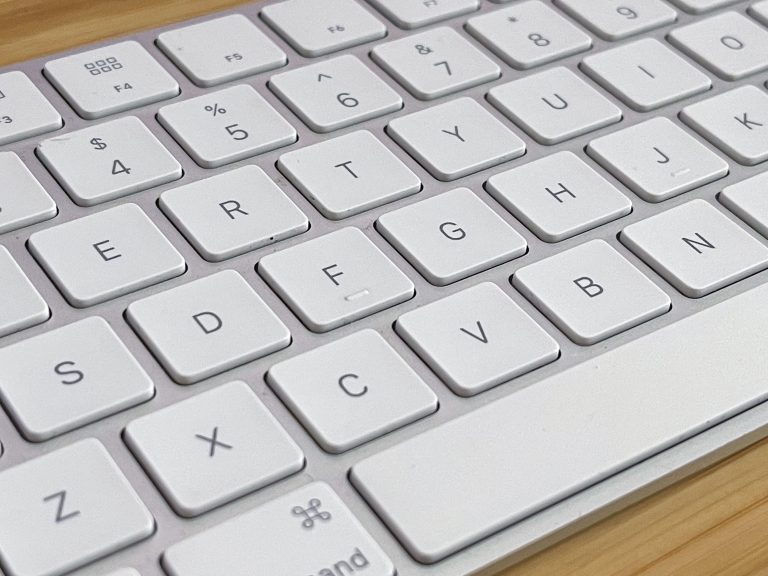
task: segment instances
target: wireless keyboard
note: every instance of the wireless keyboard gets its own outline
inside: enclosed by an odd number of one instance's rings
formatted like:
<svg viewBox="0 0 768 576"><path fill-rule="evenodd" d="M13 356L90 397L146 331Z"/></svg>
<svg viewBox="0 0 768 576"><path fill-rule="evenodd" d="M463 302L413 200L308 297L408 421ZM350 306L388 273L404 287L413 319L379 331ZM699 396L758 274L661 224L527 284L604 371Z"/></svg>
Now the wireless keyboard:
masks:
<svg viewBox="0 0 768 576"><path fill-rule="evenodd" d="M766 331L768 324L768 178L762 169L768 158L768 0L526 0L503 3L474 0L287 0L251 6L0 69L0 569L5 576L293 576L454 576L498 570L764 436L768 418Z"/></svg>

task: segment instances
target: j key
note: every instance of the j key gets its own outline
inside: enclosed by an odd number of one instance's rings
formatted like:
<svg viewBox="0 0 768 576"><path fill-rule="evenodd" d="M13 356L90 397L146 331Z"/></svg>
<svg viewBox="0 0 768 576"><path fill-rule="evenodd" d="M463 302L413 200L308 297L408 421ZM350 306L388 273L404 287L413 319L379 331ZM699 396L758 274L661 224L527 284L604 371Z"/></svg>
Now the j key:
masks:
<svg viewBox="0 0 768 576"><path fill-rule="evenodd" d="M724 188L719 197L720 202L740 218L761 233L764 237L768 238L768 196L765 191L768 186L768 173L764 173Z"/></svg>
<svg viewBox="0 0 768 576"><path fill-rule="evenodd" d="M692 298L699 298L753 274L768 267L768 249L733 221L704 200L694 200L629 226L621 232L620 240L685 295Z"/></svg>
<svg viewBox="0 0 768 576"><path fill-rule="evenodd" d="M768 68L768 31L746 17L735 12L726 12L674 30L669 34L669 40L687 54L726 80L736 80Z"/></svg>
<svg viewBox="0 0 768 576"><path fill-rule="evenodd" d="M27 439L40 442L151 399L154 394L154 386L152 381L105 321L99 317L91 317L0 349L0 365L5 366L3 379L0 383L0 396L13 419Z"/></svg>
<svg viewBox="0 0 768 576"><path fill-rule="evenodd" d="M438 400L434 393L375 330L364 330L278 364L270 368L267 378L268 382L322 447L330 453L340 453L408 424L437 410Z"/></svg>
<svg viewBox="0 0 768 576"><path fill-rule="evenodd" d="M133 203L120 206L86 216L33 234L28 241L29 249L73 306L88 307L183 274L186 270L186 262L139 207Z"/></svg>
<svg viewBox="0 0 768 576"><path fill-rule="evenodd" d="M503 9L497 10L469 19L466 26L469 32L511 66L520 69L527 69L587 50L591 47L592 41L586 34L554 10L537 0L528 0Z"/></svg>
<svg viewBox="0 0 768 576"><path fill-rule="evenodd" d="M697 14L709 11L732 4L739 0L670 0L675 4L686 11Z"/></svg>
<svg viewBox="0 0 768 576"><path fill-rule="evenodd" d="M479 0L423 0L419 2L413 2L409 0L368 0L372 4L400 27L410 29L426 26L449 18L477 10L479 6Z"/></svg>
<svg viewBox="0 0 768 576"><path fill-rule="evenodd" d="M162 107L157 116L158 120L184 148L201 167L214 168L291 144L297 140L297 134L294 128L279 114L249 85L239 85Z"/></svg>
<svg viewBox="0 0 768 576"><path fill-rule="evenodd" d="M317 132L329 132L398 110L403 106L402 98L358 59L351 55L345 55L275 75L270 79L269 86L310 128Z"/></svg>
<svg viewBox="0 0 768 576"><path fill-rule="evenodd" d="M304 465L304 456L298 447L244 382L233 382L218 387L133 421L125 428L125 441L177 512L186 517L193 517L299 471Z"/></svg>
<svg viewBox="0 0 768 576"><path fill-rule="evenodd" d="M316 57L386 36L386 27L367 10L354 0L288 0L283 2L272 4L262 9L261 17L300 53L305 56Z"/></svg>
<svg viewBox="0 0 768 576"><path fill-rule="evenodd" d="M47 77L65 97L75 110L84 118L94 119L173 97L179 94L179 85L141 45L134 41L125 41L50 61L45 64L44 71Z"/></svg>
<svg viewBox="0 0 768 576"><path fill-rule="evenodd" d="M416 97L425 100L433 99L496 79L501 75L500 67L451 28L442 27L377 46L371 52L372 58L411 92Z"/></svg>
<svg viewBox="0 0 768 576"><path fill-rule="evenodd" d="M16 154L12 152L0 152L0 174L2 178L0 185L0 234L14 230L53 218L57 213L57 206L37 180Z"/></svg>
<svg viewBox="0 0 768 576"><path fill-rule="evenodd" d="M24 73L17 71L12 71L0 75L0 146L29 137L56 130L62 127L63 121L59 114Z"/></svg>
<svg viewBox="0 0 768 576"><path fill-rule="evenodd" d="M660 0L555 0L555 4L584 25L600 36L608 40L615 41L660 27L675 21L677 17L677 13Z"/></svg>
<svg viewBox="0 0 768 576"><path fill-rule="evenodd" d="M46 321L50 316L50 311L46 303L10 254L6 248L0 245L0 284L2 285L3 297L0 301L0 337L28 328Z"/></svg>
<svg viewBox="0 0 768 576"><path fill-rule="evenodd" d="M259 273L313 332L325 332L406 301L414 296L414 285L359 229L348 227L266 256L257 264Z"/></svg>
<svg viewBox="0 0 768 576"><path fill-rule="evenodd" d="M242 14L233 14L165 32L158 36L157 44L191 80L200 86L208 87L241 78L285 65L287 61L287 55L279 48L252 22Z"/></svg>
<svg viewBox="0 0 768 576"><path fill-rule="evenodd" d="M0 547L3 555L3 566L10 576L60 576L97 559L122 549L148 537L154 532L155 521L100 442L93 439L86 439L4 471L0 475Z"/></svg>
<svg viewBox="0 0 768 576"><path fill-rule="evenodd" d="M83 206L90 206L137 192L181 178L183 168L137 117L129 116L45 140L37 148L37 152L42 161L76 203Z"/></svg>
<svg viewBox="0 0 768 576"><path fill-rule="evenodd" d="M230 576L252 576L256 574L332 574L341 570L350 574L359 570L369 576L395 576L395 569L392 563L332 489L324 483L314 482L260 506L170 547L162 557L163 568L171 576L210 576L215 573Z"/></svg>

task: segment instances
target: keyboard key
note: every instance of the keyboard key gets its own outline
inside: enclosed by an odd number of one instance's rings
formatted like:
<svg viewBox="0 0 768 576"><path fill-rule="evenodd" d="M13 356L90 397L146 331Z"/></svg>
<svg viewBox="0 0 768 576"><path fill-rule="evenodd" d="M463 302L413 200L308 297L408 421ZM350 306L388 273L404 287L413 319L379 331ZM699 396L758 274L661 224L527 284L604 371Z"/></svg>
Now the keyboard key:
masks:
<svg viewBox="0 0 768 576"><path fill-rule="evenodd" d="M157 117L160 122L199 165L205 168L214 168L291 144L297 140L296 130L259 95L250 85L238 85L163 107L159 111Z"/></svg>
<svg viewBox="0 0 768 576"><path fill-rule="evenodd" d="M708 77L660 42L650 37L586 57L582 63L582 67L593 79L634 109L641 111L649 111L711 89L712 82Z"/></svg>
<svg viewBox="0 0 768 576"><path fill-rule="evenodd" d="M124 568L111 573L106 576L141 576L137 571L131 568Z"/></svg>
<svg viewBox="0 0 768 576"><path fill-rule="evenodd" d="M452 28L441 27L376 46L371 52L371 57L401 84L407 88L415 97L424 100L430 100L496 79L501 75L500 67L471 44Z"/></svg>
<svg viewBox="0 0 768 576"><path fill-rule="evenodd" d="M208 87L238 79L283 66L287 63L287 55L279 48L250 20L241 14L232 14L162 33L158 36L157 44L170 59L198 86Z"/></svg>
<svg viewBox="0 0 768 576"><path fill-rule="evenodd" d="M621 233L619 240L685 295L692 298L699 298L740 280L768 267L768 249L734 222L710 204L703 200L694 200L626 227Z"/></svg>
<svg viewBox="0 0 768 576"><path fill-rule="evenodd" d="M555 0L555 4L592 31L607 40L615 41L672 23L677 19L677 13L660 0Z"/></svg>
<svg viewBox="0 0 768 576"><path fill-rule="evenodd" d="M12 152L0 152L0 174L4 183L0 188L0 234L8 232L53 218L58 212L56 204L37 180L16 154Z"/></svg>
<svg viewBox="0 0 768 576"><path fill-rule="evenodd" d="M762 0L753 4L749 7L748 11L751 16L759 21L764 25L768 25L768 0Z"/></svg>
<svg viewBox="0 0 768 576"><path fill-rule="evenodd" d="M167 573L174 576L210 576L215 573L230 576L252 576L256 574L273 574L278 566L280 574L333 574L339 570L364 572L366 576L395 576L395 569L390 560L330 487L326 483L314 482L171 546L162 556L162 564Z"/></svg>
<svg viewBox="0 0 768 576"><path fill-rule="evenodd" d="M467 31L480 41L512 67L520 69L526 69L545 64L561 58L587 50L593 45L590 37L554 10L537 0L529 0L503 9L497 10L469 19L466 25Z"/></svg>
<svg viewBox="0 0 768 576"><path fill-rule="evenodd" d="M0 505L5 521L0 522L0 548L3 552L3 566L11 576L60 576L93 561L149 537L154 531L155 521L101 443L93 439L86 439L0 472Z"/></svg>
<svg viewBox="0 0 768 576"><path fill-rule="evenodd" d="M350 476L354 485L416 560L432 564L510 526L765 400L766 388L765 327L768 323L768 286L764 285L730 299L506 396L353 465Z"/></svg>
<svg viewBox="0 0 768 576"><path fill-rule="evenodd" d="M670 0L675 4L687 11L696 14L707 12L719 8L732 4L739 0Z"/></svg>
<svg viewBox="0 0 768 576"><path fill-rule="evenodd" d="M304 466L304 454L245 383L237 381L223 385L133 421L125 428L124 439L176 512L185 517L194 517L301 470Z"/></svg>
<svg viewBox="0 0 768 576"><path fill-rule="evenodd" d="M526 149L523 141L473 99L461 98L391 120L387 128L388 134L436 178L443 181L451 181L524 155Z"/></svg>
<svg viewBox="0 0 768 576"><path fill-rule="evenodd" d="M389 19L402 28L411 29L429 25L456 16L474 11L479 8L479 0L440 0L416 2L409 0L369 0L369 2L386 15Z"/></svg>
<svg viewBox="0 0 768 576"><path fill-rule="evenodd" d="M131 40L101 47L47 62L44 67L45 75L63 95L80 116L87 119L99 118L177 96L180 91L178 84L139 43Z"/></svg>
<svg viewBox="0 0 768 576"><path fill-rule="evenodd" d="M552 145L601 128L620 121L622 117L622 111L567 68L558 67L492 88L488 94L489 101L536 140L547 145Z"/></svg>
<svg viewBox="0 0 768 576"><path fill-rule="evenodd" d="M32 442L41 442L149 400L153 397L155 389L152 381L107 323L101 317L90 317L17 343L0 350L0 365L5 366L0 388L0 395L7 410L25 437Z"/></svg>
<svg viewBox="0 0 768 576"><path fill-rule="evenodd" d="M347 227L266 256L258 263L258 272L291 308L307 327L314 332L325 332L388 308L414 297L414 285L359 229Z"/></svg>
<svg viewBox="0 0 768 576"><path fill-rule="evenodd" d="M91 206L151 188L181 178L183 172L180 164L138 118L130 116L71 132L63 136L55 137L42 141L36 149L39 157L65 190L79 206Z"/></svg>
<svg viewBox="0 0 768 576"><path fill-rule="evenodd" d="M741 164L753 165L768 160L768 141L766 137L768 121L768 95L757 87L747 85L685 107L680 114L681 119Z"/></svg>
<svg viewBox="0 0 768 576"><path fill-rule="evenodd" d="M725 187L718 198L723 205L768 239L768 196L764 193L768 183L768 173L764 172L738 183Z"/></svg>
<svg viewBox="0 0 768 576"><path fill-rule="evenodd" d="M287 328L240 275L233 270L226 270L131 303L126 310L126 318L175 381L181 384L190 384L261 357L288 346L292 339Z"/></svg>
<svg viewBox="0 0 768 576"><path fill-rule="evenodd" d="M47 321L50 316L50 311L46 303L4 246L0 246L0 282L3 296L0 300L0 337L16 332Z"/></svg>
<svg viewBox="0 0 768 576"><path fill-rule="evenodd" d="M24 73L17 71L12 71L0 75L0 145L6 144L61 128L63 124L62 118L59 114Z"/></svg>
<svg viewBox="0 0 768 576"><path fill-rule="evenodd" d="M735 12L726 12L674 30L668 36L670 41L688 55L726 80L735 80L768 69L768 31L744 16Z"/></svg>
<svg viewBox="0 0 768 576"><path fill-rule="evenodd" d="M419 192L422 186L418 177L408 168L369 131L357 131L284 154L279 158L277 166L326 218L339 220Z"/></svg>
<svg viewBox="0 0 768 576"><path fill-rule="evenodd" d="M163 192L158 201L160 207L187 239L206 260L216 262L225 260L282 240L304 232L310 227L306 216L261 169L255 166L244 166L239 168Z"/></svg>
<svg viewBox="0 0 768 576"><path fill-rule="evenodd" d="M70 303L77 307L88 307L118 297L183 274L186 270L186 262L139 207L134 204L126 204L96 213L32 234L28 242L29 249Z"/></svg>
<svg viewBox="0 0 768 576"><path fill-rule="evenodd" d="M522 268L513 275L513 284L574 342L584 346L592 345L652 319L667 312L671 306L670 298L606 242L602 240L593 240Z"/></svg>
<svg viewBox="0 0 768 576"><path fill-rule="evenodd" d="M491 283L482 283L402 315L395 324L396 331L457 395L472 396L556 360L559 355L559 345L511 300L499 287Z"/></svg>
<svg viewBox="0 0 768 576"><path fill-rule="evenodd" d="M628 198L573 153L563 151L493 176L486 182L486 188L492 196L545 242L558 242L631 213L632 203Z"/></svg>
<svg viewBox="0 0 768 576"><path fill-rule="evenodd" d="M438 399L431 390L375 330L364 330L274 365L268 372L267 381L322 447L332 453L341 453L435 412L438 406Z"/></svg>
<svg viewBox="0 0 768 576"><path fill-rule="evenodd" d="M264 7L261 11L261 17L301 54L310 57L317 57L380 38L385 36L387 31L385 26L367 10L353 0L289 0Z"/></svg>
<svg viewBox="0 0 768 576"><path fill-rule="evenodd" d="M270 79L269 86L292 111L296 114L315 132L326 133L401 109L403 105L401 97L353 55L344 55L275 75Z"/></svg>
<svg viewBox="0 0 768 576"><path fill-rule="evenodd" d="M459 188L382 215L377 222L377 229L432 284L444 286L526 254L527 243L515 230L470 190L466 188Z"/></svg>
<svg viewBox="0 0 768 576"><path fill-rule="evenodd" d="M587 147L588 154L647 202L659 202L710 183L728 174L728 164L702 144L668 119L659 117L591 141Z"/></svg>

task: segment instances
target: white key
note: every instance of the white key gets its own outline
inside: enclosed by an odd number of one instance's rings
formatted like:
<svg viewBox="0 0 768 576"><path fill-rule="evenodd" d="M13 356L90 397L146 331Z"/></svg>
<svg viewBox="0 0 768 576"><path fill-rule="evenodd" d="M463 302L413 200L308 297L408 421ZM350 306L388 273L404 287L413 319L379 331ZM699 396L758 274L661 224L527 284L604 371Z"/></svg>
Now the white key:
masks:
<svg viewBox="0 0 768 576"><path fill-rule="evenodd" d="M312 130L322 133L329 132L398 110L403 106L402 98L358 59L351 55L344 55L272 76L269 83L270 87L292 111L300 117Z"/></svg>
<svg viewBox="0 0 768 576"><path fill-rule="evenodd" d="M677 19L677 13L671 8L660 0L555 0L555 4L595 33L608 40L615 41L660 27L673 22Z"/></svg>
<svg viewBox="0 0 768 576"><path fill-rule="evenodd" d="M50 311L47 304L12 257L6 248L0 245L0 284L2 288L2 299L0 299L0 337L28 328L46 321L50 316Z"/></svg>
<svg viewBox="0 0 768 576"><path fill-rule="evenodd" d="M500 67L452 28L441 27L376 46L371 52L371 57L400 83L419 99L430 100L496 79L501 75Z"/></svg>
<svg viewBox="0 0 768 576"><path fill-rule="evenodd" d="M45 140L39 144L36 150L39 157L75 202L82 206L91 206L131 194L181 178L183 172L180 164L138 118L131 116L89 127Z"/></svg>
<svg viewBox="0 0 768 576"><path fill-rule="evenodd" d="M283 66L287 63L287 55L271 41L252 21L239 13L225 16L161 33L157 39L157 44L192 81L199 86L208 87L238 79Z"/></svg>
<svg viewBox="0 0 768 576"><path fill-rule="evenodd" d="M332 453L341 453L435 412L438 406L438 398L421 379L376 331L370 329L361 331L272 366L267 375L267 381L312 435L322 448Z"/></svg>
<svg viewBox="0 0 768 576"><path fill-rule="evenodd" d="M547 242L558 242L621 217L631 212L632 204L628 198L573 153L564 151L498 174L491 177L485 185L489 193L540 238Z"/></svg>
<svg viewBox="0 0 768 576"><path fill-rule="evenodd" d="M286 153L279 158L277 166L326 218L339 220L419 192L422 186L420 179L369 131L358 131Z"/></svg>
<svg viewBox="0 0 768 576"><path fill-rule="evenodd" d="M491 103L538 141L547 145L552 145L601 128L620 121L622 117L622 111L570 70L559 67L491 88L487 96Z"/></svg>
<svg viewBox="0 0 768 576"><path fill-rule="evenodd" d="M137 571L131 568L125 568L112 572L106 576L141 576Z"/></svg>
<svg viewBox="0 0 768 576"><path fill-rule="evenodd" d="M649 111L705 91L710 90L712 84L709 78L659 41L651 38L646 38L586 57L582 63L583 70L604 87L634 109L641 111Z"/></svg>
<svg viewBox="0 0 768 576"><path fill-rule="evenodd" d="M86 439L0 472L0 506L5 521L0 522L0 548L3 552L3 567L10 576L60 576L93 561L149 537L154 532L155 524L153 518L101 443L93 439Z"/></svg>
<svg viewBox="0 0 768 576"><path fill-rule="evenodd" d="M754 86L747 85L685 107L680 114L680 118L741 164L753 165L768 160L768 95L762 90Z"/></svg>
<svg viewBox="0 0 768 576"><path fill-rule="evenodd" d="M495 284L485 282L399 316L395 326L396 331L456 394L466 397L477 394L556 360L559 355L559 345Z"/></svg>
<svg viewBox="0 0 768 576"><path fill-rule="evenodd" d="M670 298L606 242L602 240L594 240L519 269L513 277L513 284L575 343L585 346L594 344L652 319L667 312L671 305Z"/></svg>
<svg viewBox="0 0 768 576"><path fill-rule="evenodd" d="M53 218L58 212L56 204L37 180L16 154L12 152L0 152L0 177L3 181L0 185L0 234L8 232Z"/></svg>
<svg viewBox="0 0 768 576"><path fill-rule="evenodd" d="M240 275L235 270L226 270L131 303L126 310L126 318L177 383L190 384L284 348L291 343L291 335L287 328Z"/></svg>
<svg viewBox="0 0 768 576"><path fill-rule="evenodd" d="M690 56L726 80L736 80L768 68L768 31L744 16L735 12L726 12L674 30L667 36L671 42Z"/></svg>
<svg viewBox="0 0 768 576"><path fill-rule="evenodd" d="M0 349L0 365L5 366L0 388L0 397L16 424L27 439L36 442L44 441L151 399L155 391L153 382L107 323L101 317L91 317Z"/></svg>
<svg viewBox="0 0 768 576"><path fill-rule="evenodd" d="M434 563L523 519L759 403L768 397L764 379L768 369L764 336L768 318L768 286L764 285L728 300L509 395L355 464L350 475L352 482L407 549L419 562Z"/></svg>
<svg viewBox="0 0 768 576"><path fill-rule="evenodd" d="M728 174L728 164L722 159L667 118L659 117L591 141L587 147L588 154L596 160L640 197L649 202L659 202L712 182Z"/></svg>
<svg viewBox="0 0 768 576"><path fill-rule="evenodd" d="M228 259L304 232L310 227L306 216L259 167L248 165L163 192L158 201L160 207L187 239L206 260L216 262Z"/></svg>
<svg viewBox="0 0 768 576"><path fill-rule="evenodd" d="M245 383L238 381L223 385L133 421L125 428L124 439L176 512L185 517L194 517L301 470L304 465L303 453Z"/></svg>
<svg viewBox="0 0 768 576"><path fill-rule="evenodd" d="M258 272L293 310L311 331L325 332L388 308L411 298L414 294L414 285L359 229L347 227L266 256L258 263Z"/></svg>
<svg viewBox="0 0 768 576"><path fill-rule="evenodd" d="M157 117L160 122L201 167L214 168L291 144L297 140L296 130L249 85L238 85L163 107L159 110Z"/></svg>
<svg viewBox="0 0 768 576"><path fill-rule="evenodd" d="M210 576L215 573L230 576L253 576L257 574L333 574L343 570L349 574L359 571L368 576L395 576L395 568L377 544L328 485L315 481L170 547L162 557L163 568L171 576Z"/></svg>
<svg viewBox="0 0 768 576"><path fill-rule="evenodd" d="M479 0L435 0L416 2L409 0L369 0L369 2L386 15L389 19L402 28L411 29L428 25L456 16L477 10L479 6Z"/></svg>
<svg viewBox="0 0 768 576"><path fill-rule="evenodd" d="M626 227L620 234L620 240L675 287L688 297L699 298L740 280L768 267L768 249L733 221L704 200L694 200Z"/></svg>
<svg viewBox="0 0 768 576"><path fill-rule="evenodd" d="M70 303L77 307L88 307L183 274L186 270L186 262L139 207L133 203L120 206L96 213L32 234L28 242L29 249Z"/></svg>
<svg viewBox="0 0 768 576"><path fill-rule="evenodd" d="M470 190L466 188L459 188L382 215L377 222L377 229L432 284L444 286L526 254L527 243L515 230Z"/></svg>
<svg viewBox="0 0 768 576"><path fill-rule="evenodd" d="M768 173L764 172L758 175L738 183L725 187L718 198L723 205L763 235L768 239L768 196L765 191L768 186Z"/></svg>
<svg viewBox="0 0 768 576"><path fill-rule="evenodd" d="M353 0L288 0L264 7L261 11L261 17L300 53L305 56L316 57L386 36L386 27L367 10Z"/></svg>
<svg viewBox="0 0 768 576"><path fill-rule="evenodd" d="M520 69L527 69L587 50L592 46L591 38L569 21L554 10L537 0L530 0L517 3L510 7L494 11L469 19L465 27L469 32L511 66Z"/></svg>
<svg viewBox="0 0 768 576"><path fill-rule="evenodd" d="M177 96L180 90L177 83L137 41L123 41L47 62L44 67L45 75L64 96L79 115L87 119L95 119Z"/></svg>
<svg viewBox="0 0 768 576"><path fill-rule="evenodd" d="M62 118L59 114L24 73L17 71L12 71L0 75L0 145L6 144L61 128L63 124Z"/></svg>
<svg viewBox="0 0 768 576"><path fill-rule="evenodd" d="M670 0L681 8L691 13L698 14L706 12L732 4L739 0Z"/></svg>
<svg viewBox="0 0 768 576"><path fill-rule="evenodd" d="M436 178L443 181L451 181L524 155L526 148L523 141L473 99L461 98L391 120L388 126L388 134L402 147L413 156Z"/></svg>
<svg viewBox="0 0 768 576"><path fill-rule="evenodd" d="M762 0L755 3L750 6L748 11L751 16L758 20L764 25L768 25L768 0Z"/></svg>

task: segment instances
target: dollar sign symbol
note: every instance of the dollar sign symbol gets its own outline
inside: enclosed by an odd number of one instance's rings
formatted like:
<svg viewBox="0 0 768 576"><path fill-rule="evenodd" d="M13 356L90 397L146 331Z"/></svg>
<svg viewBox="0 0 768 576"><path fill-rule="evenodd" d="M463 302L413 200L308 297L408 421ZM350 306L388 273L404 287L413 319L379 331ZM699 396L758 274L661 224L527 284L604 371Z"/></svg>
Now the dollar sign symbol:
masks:
<svg viewBox="0 0 768 576"><path fill-rule="evenodd" d="M106 148L107 144L100 138L93 138L90 140L90 144L97 150L102 150Z"/></svg>

